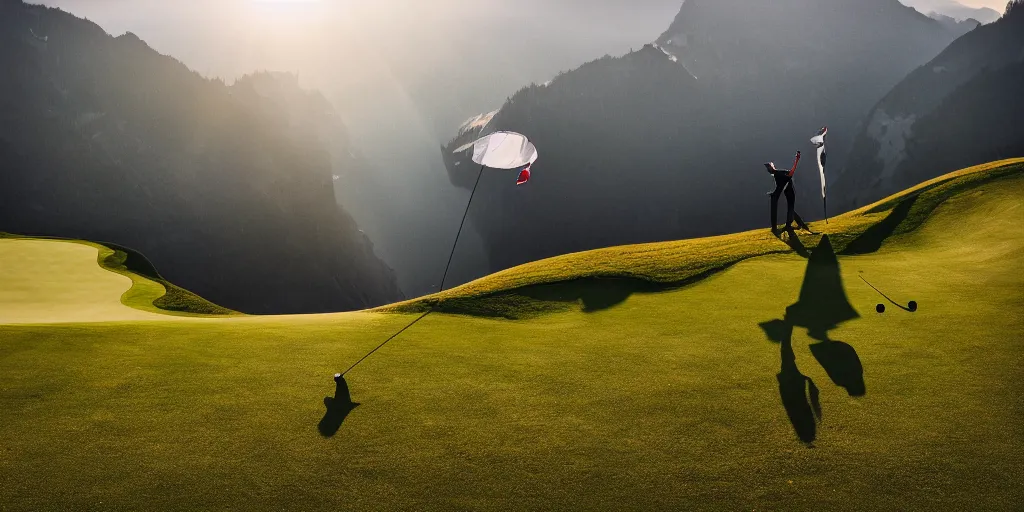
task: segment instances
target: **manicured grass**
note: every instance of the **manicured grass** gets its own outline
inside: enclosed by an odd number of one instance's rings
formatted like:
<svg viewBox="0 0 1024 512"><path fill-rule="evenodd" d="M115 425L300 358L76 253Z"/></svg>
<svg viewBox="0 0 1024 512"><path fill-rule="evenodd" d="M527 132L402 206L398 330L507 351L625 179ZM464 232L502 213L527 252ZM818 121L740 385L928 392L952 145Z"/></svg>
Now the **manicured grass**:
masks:
<svg viewBox="0 0 1024 512"><path fill-rule="evenodd" d="M612 247L551 258L516 267L441 293L379 308L379 311L406 312L437 311L514 319L530 318L543 313L581 308L585 310L614 305L632 292L671 289L695 282L747 259L772 254L790 253L794 249L774 236L766 229L715 237L658 243ZM883 233L867 232L880 224L902 205L908 206L907 211L897 212L904 220L885 230L884 235L905 233L914 229L943 201L956 194L990 181L1020 174L1024 169L1024 157L976 166L933 179L877 203L823 222L812 223L811 227L817 232L828 234L837 251L847 250L849 244L876 241L880 244ZM800 240L806 250L815 247L821 237L800 235Z"/></svg>
<svg viewBox="0 0 1024 512"><path fill-rule="evenodd" d="M162 319L163 316L133 308L121 303L120 296L130 289L134 292L150 291L153 295L163 292L158 284L143 280L135 287L130 276L110 272L97 264L98 248L87 244L58 241L0 238L0 323L45 323L77 321Z"/></svg>
<svg viewBox="0 0 1024 512"><path fill-rule="evenodd" d="M0 328L0 509L294 510L609 509L653 510L1015 510L1024 499L1024 315L1024 176L1016 173L954 190L933 207L922 193L876 251L830 260L814 236L805 241L814 263L791 252L743 259L690 285L663 291L630 289L615 302L539 313L524 321L433 313L348 375L356 406L333 437L324 438L317 428L335 384L329 378L416 316L412 314L356 313L300 317L169 318L165 321ZM810 444L798 439L779 388L789 345L797 368L820 389L821 421ZM712 241L668 244L620 249L643 272L680 276L704 263L683 261L718 254ZM855 350L866 392L855 398L823 368L811 330L820 329ZM861 276L899 301L917 300L920 311L873 313L881 298ZM600 250L593 265L582 254L569 257L598 270L631 267ZM788 343L772 342L764 325L783 319L795 327ZM868 217L858 235L892 215L900 203ZM859 238L832 231L829 241L840 252ZM547 272L541 264L499 278L529 282L524 272ZM830 317L836 299L860 315ZM745 247L754 233L718 239Z"/></svg>
<svg viewBox="0 0 1024 512"><path fill-rule="evenodd" d="M109 270L131 277L134 285L121 299L126 305L148 311L188 315L205 315L224 316L241 315L236 312L209 302L201 297L171 283L161 276L152 263L142 254L127 248L109 244L100 247L99 259L101 266Z"/></svg>
<svg viewBox="0 0 1024 512"><path fill-rule="evenodd" d="M88 241L18 236L0 232L0 243L4 244L2 257L8 265L5 273L0 271L0 289L17 290L17 299L10 300L21 303L21 317L49 318L51 322L62 321L62 315L87 321L124 320L138 317L122 310L111 302L113 298L125 306L146 312L184 316L235 316L241 314L212 303L167 281L143 255L130 249L110 244L103 245ZM91 288L95 283L76 283L76 278L84 274L94 275L97 281L105 281L105 286L121 286L123 281L112 275L104 275L91 267L97 264L102 268L129 279L128 286L120 297L113 297L107 291L99 292ZM59 293L66 296L73 291L78 297L79 306L54 304L52 298L57 288L64 290ZM104 305L105 314L91 318L81 316L87 306L95 310L98 305ZM82 257L87 252L80 247L88 247L97 253L91 263ZM40 310L32 312L26 311L26 302L37 304ZM0 312L0 324L13 321L13 312L7 318ZM47 251L46 247L53 247L55 251Z"/></svg>

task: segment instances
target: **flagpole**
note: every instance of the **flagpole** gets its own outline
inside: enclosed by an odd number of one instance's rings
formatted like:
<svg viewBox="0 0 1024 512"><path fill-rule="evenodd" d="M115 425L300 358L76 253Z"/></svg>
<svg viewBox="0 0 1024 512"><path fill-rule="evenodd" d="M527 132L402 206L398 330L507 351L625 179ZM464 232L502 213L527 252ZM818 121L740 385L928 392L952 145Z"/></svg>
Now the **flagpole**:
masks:
<svg viewBox="0 0 1024 512"><path fill-rule="evenodd" d="M448 273L456 251L458 242L465 224L476 191L481 181L485 166L481 165L473 188L458 230L441 282L439 293L444 291L444 287ZM430 314L435 310L436 305L432 305L428 310L384 341L339 375L343 377L362 362L383 347Z"/></svg>
<svg viewBox="0 0 1024 512"><path fill-rule="evenodd" d="M439 293L444 291L444 287L446 280L457 246L460 237L472 203L473 198L481 180L485 166L481 164L478 175L465 210L457 235L444 272L440 287Z"/></svg>

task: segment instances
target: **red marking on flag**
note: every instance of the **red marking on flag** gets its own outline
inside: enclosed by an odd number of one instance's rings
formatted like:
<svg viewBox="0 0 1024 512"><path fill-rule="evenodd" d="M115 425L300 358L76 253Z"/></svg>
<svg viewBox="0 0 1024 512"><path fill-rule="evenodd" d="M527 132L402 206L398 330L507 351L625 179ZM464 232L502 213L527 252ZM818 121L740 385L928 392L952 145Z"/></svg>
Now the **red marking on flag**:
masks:
<svg viewBox="0 0 1024 512"><path fill-rule="evenodd" d="M531 176L530 166L525 167L519 174L516 184L518 185L522 185L528 182Z"/></svg>

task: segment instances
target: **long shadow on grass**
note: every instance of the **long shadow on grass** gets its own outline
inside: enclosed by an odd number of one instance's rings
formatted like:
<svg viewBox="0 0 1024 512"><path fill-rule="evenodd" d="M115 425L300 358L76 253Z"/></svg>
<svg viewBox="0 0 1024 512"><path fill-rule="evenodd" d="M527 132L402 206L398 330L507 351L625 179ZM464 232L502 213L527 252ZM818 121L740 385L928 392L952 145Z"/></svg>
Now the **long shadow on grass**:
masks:
<svg viewBox="0 0 1024 512"><path fill-rule="evenodd" d="M835 384L845 389L850 396L859 397L866 394L862 363L853 347L843 342L829 339L828 332L844 322L860 318L845 294L838 260L827 234L810 255L798 301L787 308L783 319L764 322L759 324L769 340L780 344L781 368L777 376L781 401L799 439L808 445L817 438L817 426L822 417L818 388L810 378L803 375L798 369L792 343L792 332L795 327L806 328L809 336L819 342L810 346L810 351Z"/></svg>
<svg viewBox="0 0 1024 512"><path fill-rule="evenodd" d="M344 377L337 379L336 389L334 397L324 397L324 403L326 410L325 414L318 425L318 429L321 435L326 438L333 437L337 432L347 417L360 404L352 402L350 390Z"/></svg>
<svg viewBox="0 0 1024 512"><path fill-rule="evenodd" d="M613 307L621 303L634 293L654 293L674 290L695 283L746 259L742 257L679 282L669 283L654 283L641 279L622 277L598 277L516 288L481 296L450 298L440 303L426 301L406 311L423 312L428 305L438 312L476 316L524 319L573 308L579 304L584 312L594 312ZM866 212L872 214L892 210L882 221L859 234L836 233L835 237L842 249L842 255L867 254L878 250L886 239L897 233L910 231L920 225L936 207L950 197L994 180L1017 175L1024 166L1014 165L982 175L954 178L930 185L905 196L878 205ZM809 257L808 250L793 232L790 237L782 240L801 256ZM818 354L828 362L833 351L819 349Z"/></svg>
<svg viewBox="0 0 1024 512"><path fill-rule="evenodd" d="M452 298L435 305L433 310L438 312L487 317L500 317L514 320L529 318L578 306L583 312L590 313L602 311L619 305L636 293L644 294L670 292L691 285L730 268L747 258L743 258L678 281L658 283L636 278L616 277L591 277L545 284L531 285L479 297ZM800 256L807 258L811 255L794 230L788 232L788 237L778 237Z"/></svg>
<svg viewBox="0 0 1024 512"><path fill-rule="evenodd" d="M779 239L786 243L797 254L804 258L809 258L810 254L806 247L802 242L794 229L786 230L787 237L783 239L780 233Z"/></svg>
<svg viewBox="0 0 1024 512"><path fill-rule="evenodd" d="M920 195L915 195L898 204L885 219L869 228L847 245L841 254L848 255L859 255L872 253L878 251L885 240L892 236L907 217Z"/></svg>
<svg viewBox="0 0 1024 512"><path fill-rule="evenodd" d="M577 307L584 312L593 313L612 308L622 303L635 293L661 293L683 288L729 268L736 263L730 263L679 281L658 283L636 278L608 277L585 278L546 284L532 285L479 297L447 299L433 308L437 312L488 317L497 317L515 320L531 318L549 313L571 309Z"/></svg>

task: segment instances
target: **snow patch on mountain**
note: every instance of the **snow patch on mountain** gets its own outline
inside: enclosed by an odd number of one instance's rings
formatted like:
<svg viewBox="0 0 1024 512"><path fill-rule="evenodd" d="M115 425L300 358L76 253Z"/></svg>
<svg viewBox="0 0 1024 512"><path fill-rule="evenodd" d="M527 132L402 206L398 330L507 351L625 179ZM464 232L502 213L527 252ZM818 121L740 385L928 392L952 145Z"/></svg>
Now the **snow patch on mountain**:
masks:
<svg viewBox="0 0 1024 512"><path fill-rule="evenodd" d="M678 58L673 54L668 51L664 48L657 44L652 44L655 48L660 50L661 51L673 62L678 62Z"/></svg>
<svg viewBox="0 0 1024 512"><path fill-rule="evenodd" d="M882 109L877 109L873 116L867 130L868 135L879 144L878 160L882 163L883 169L879 179L885 181L890 180L896 169L906 158L906 144L912 133L913 126L917 119L915 115L902 116L898 115L894 117L890 116Z"/></svg>
<svg viewBox="0 0 1024 512"><path fill-rule="evenodd" d="M460 127L458 132L460 135L473 130L483 130L501 110L499 109L486 113L468 118Z"/></svg>

